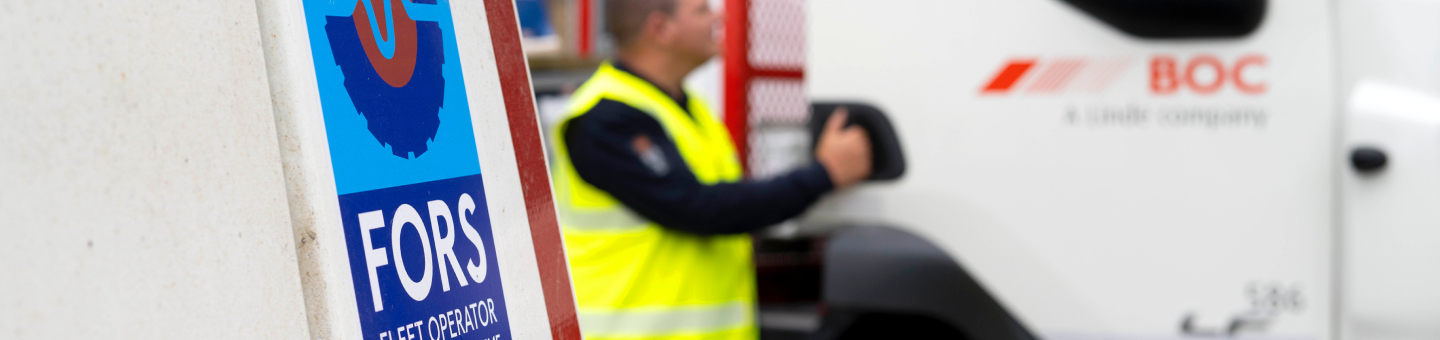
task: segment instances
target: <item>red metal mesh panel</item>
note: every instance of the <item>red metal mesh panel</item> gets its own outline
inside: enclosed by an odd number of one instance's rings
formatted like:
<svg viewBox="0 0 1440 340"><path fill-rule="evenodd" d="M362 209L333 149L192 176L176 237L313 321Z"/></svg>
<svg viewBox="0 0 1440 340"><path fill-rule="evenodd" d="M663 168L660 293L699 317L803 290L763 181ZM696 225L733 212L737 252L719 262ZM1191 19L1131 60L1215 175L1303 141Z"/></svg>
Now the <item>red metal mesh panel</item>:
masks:
<svg viewBox="0 0 1440 340"><path fill-rule="evenodd" d="M784 69L799 70L803 69L805 60L805 9L803 0L751 0L749 10L750 28L748 36L750 44L748 58L751 65L760 69Z"/></svg>
<svg viewBox="0 0 1440 340"><path fill-rule="evenodd" d="M752 128L761 126L782 124L789 125L802 125L806 123L808 118L808 102L805 92L803 79L795 78L783 78L755 77L750 82L747 98L750 108L750 124Z"/></svg>
<svg viewBox="0 0 1440 340"><path fill-rule="evenodd" d="M803 75L805 59L805 4L803 0L727 0L726 10L725 99L726 122L740 149L749 174L762 179L808 161L808 137L803 130L808 118L808 99L805 94Z"/></svg>

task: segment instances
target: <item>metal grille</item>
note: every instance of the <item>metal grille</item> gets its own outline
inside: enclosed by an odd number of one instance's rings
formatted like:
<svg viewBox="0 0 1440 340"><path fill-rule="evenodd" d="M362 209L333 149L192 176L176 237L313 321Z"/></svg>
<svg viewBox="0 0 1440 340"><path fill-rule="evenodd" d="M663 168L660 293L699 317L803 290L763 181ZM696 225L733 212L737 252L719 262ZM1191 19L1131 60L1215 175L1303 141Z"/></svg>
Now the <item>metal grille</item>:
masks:
<svg viewBox="0 0 1440 340"><path fill-rule="evenodd" d="M750 81L748 99L750 110L750 124L752 128L778 124L797 125L804 125L808 119L808 102L805 92L803 79L789 78L778 78L756 77Z"/></svg>
<svg viewBox="0 0 1440 340"><path fill-rule="evenodd" d="M805 59L805 0L726 0L727 24L725 67L725 120L743 155L747 171L752 178L769 178L810 161L810 137L805 127L808 122L809 106L803 79Z"/></svg>
<svg viewBox="0 0 1440 340"><path fill-rule="evenodd" d="M798 70L803 69L805 61L805 9L803 0L751 0L749 9L750 27L749 33L750 47L748 55L749 62L756 68L791 69Z"/></svg>

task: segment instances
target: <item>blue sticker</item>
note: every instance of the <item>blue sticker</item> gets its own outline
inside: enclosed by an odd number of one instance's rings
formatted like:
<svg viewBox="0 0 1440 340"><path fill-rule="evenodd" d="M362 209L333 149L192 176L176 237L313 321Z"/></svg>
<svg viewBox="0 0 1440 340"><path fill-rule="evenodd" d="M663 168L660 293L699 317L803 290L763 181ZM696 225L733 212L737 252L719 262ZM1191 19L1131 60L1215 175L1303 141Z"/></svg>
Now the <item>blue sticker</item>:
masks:
<svg viewBox="0 0 1440 340"><path fill-rule="evenodd" d="M354 1L305 1L306 18L338 192L344 194L477 174L481 172L471 120L448 1L430 5L398 0L358 0Z"/></svg>
<svg viewBox="0 0 1440 340"><path fill-rule="evenodd" d="M307 0L304 5L340 209L361 327L365 339L507 339L510 333L476 145L448 1L422 0Z"/></svg>

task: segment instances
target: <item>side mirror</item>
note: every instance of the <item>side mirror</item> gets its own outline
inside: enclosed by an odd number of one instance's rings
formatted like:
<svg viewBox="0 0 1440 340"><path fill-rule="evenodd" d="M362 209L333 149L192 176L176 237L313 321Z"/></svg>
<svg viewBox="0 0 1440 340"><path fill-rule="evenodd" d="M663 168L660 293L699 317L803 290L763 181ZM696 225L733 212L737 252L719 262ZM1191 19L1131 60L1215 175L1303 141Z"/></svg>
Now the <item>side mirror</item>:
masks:
<svg viewBox="0 0 1440 340"><path fill-rule="evenodd" d="M873 172L868 180L891 180L899 178L905 173L906 163L898 137L892 125L884 113L876 107L867 104L848 102L820 102L811 104L811 115L808 128L811 133L812 153L824 128L824 124L833 112L840 107L848 108L849 114L847 126L858 125L866 130L870 138L873 155Z"/></svg>

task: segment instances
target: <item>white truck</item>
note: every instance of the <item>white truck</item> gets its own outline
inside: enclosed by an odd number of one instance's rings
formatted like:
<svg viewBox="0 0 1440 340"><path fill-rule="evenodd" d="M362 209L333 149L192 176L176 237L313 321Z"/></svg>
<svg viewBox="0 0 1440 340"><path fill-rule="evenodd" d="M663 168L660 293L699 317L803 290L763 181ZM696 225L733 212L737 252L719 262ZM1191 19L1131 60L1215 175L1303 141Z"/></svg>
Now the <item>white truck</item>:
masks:
<svg viewBox="0 0 1440 340"><path fill-rule="evenodd" d="M795 285L821 285L821 323L773 307L762 311L762 326L803 331L819 338L851 338L902 334L979 339L1179 339L1223 337L1257 339L1440 339L1440 93L1440 2L1413 0L1227 0L793 1L727 0L727 14L748 19L726 26L744 49L726 52L726 120L748 145L750 172L760 177L806 157L796 150L797 125L774 103L801 100L869 105L892 126L896 140L877 139L877 149L904 155L876 165L891 178L830 197L803 218L775 233L807 246L760 250L762 300L794 302ZM798 252L824 258L819 280L794 280L784 259ZM804 22L803 49L785 50L774 47L800 43L774 22ZM773 11L804 9L779 21ZM775 70L776 61L804 71ZM817 104L814 113L825 114L831 106Z"/></svg>

